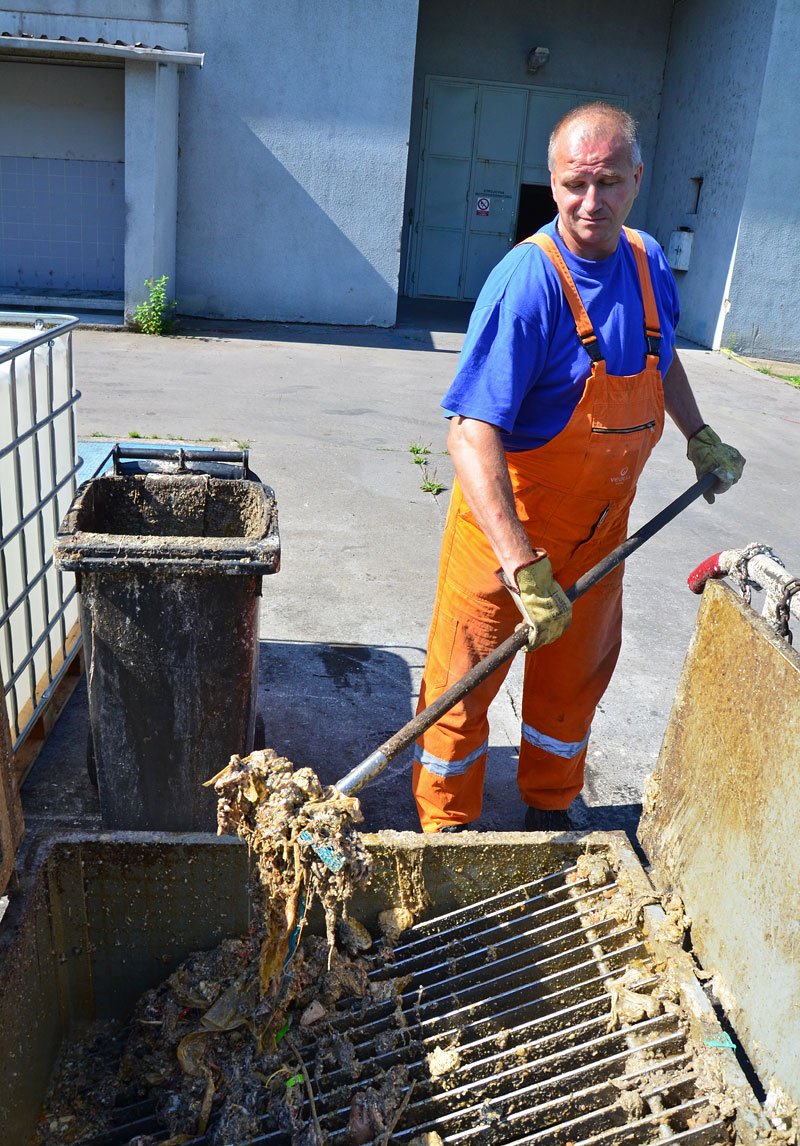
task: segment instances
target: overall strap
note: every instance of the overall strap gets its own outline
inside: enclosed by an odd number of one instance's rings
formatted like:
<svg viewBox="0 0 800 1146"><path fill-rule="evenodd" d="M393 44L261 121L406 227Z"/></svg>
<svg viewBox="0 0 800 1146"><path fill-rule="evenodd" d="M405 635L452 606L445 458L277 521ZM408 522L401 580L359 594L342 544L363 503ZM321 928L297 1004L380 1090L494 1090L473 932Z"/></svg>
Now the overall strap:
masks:
<svg viewBox="0 0 800 1146"><path fill-rule="evenodd" d="M537 245L551 261L560 278L564 294L573 316L578 336L593 363L602 361L602 354L590 320L568 268L555 242L546 234L536 233L521 242Z"/></svg>
<svg viewBox="0 0 800 1146"><path fill-rule="evenodd" d="M638 231L625 227L623 229L634 254L639 277L643 301L645 324L645 336L648 356L659 357L661 340L660 324L645 245Z"/></svg>

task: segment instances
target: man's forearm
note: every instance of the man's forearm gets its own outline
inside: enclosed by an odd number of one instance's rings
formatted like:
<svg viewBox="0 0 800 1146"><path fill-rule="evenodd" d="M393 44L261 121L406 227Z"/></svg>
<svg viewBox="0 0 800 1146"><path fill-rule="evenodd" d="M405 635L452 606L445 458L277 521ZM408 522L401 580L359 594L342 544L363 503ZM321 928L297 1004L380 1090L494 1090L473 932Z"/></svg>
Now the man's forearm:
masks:
<svg viewBox="0 0 800 1146"><path fill-rule="evenodd" d="M670 366L663 380L664 399L666 411L687 440L703 426L704 422L684 368L676 352Z"/></svg>
<svg viewBox="0 0 800 1146"><path fill-rule="evenodd" d="M533 549L516 511L510 477L498 429L490 424L473 419L456 416L451 419L448 441L448 447L464 496L473 515L492 546L500 565L513 582L514 571L534 558Z"/></svg>

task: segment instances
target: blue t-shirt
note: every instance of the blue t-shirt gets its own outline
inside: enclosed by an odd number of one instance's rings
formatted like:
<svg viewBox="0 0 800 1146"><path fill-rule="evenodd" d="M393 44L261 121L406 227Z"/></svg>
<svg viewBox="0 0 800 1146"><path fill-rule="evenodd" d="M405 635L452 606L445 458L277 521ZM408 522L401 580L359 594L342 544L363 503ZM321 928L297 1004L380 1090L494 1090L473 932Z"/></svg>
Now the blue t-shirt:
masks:
<svg viewBox="0 0 800 1146"><path fill-rule="evenodd" d="M484 421L500 428L503 446L508 452L536 448L551 440L565 427L581 397L591 369L590 357L578 339L575 323L554 265L538 246L526 242L510 251L489 275L473 310L454 381L441 403L448 417L457 414ZM585 260L569 252L558 235L554 221L540 229L557 243L592 323L609 374L634 375L644 368L646 351L643 304L634 253L623 232L615 253L602 261ZM661 326L660 370L663 378L671 363L679 311L678 290L661 248L653 238L643 233Z"/></svg>

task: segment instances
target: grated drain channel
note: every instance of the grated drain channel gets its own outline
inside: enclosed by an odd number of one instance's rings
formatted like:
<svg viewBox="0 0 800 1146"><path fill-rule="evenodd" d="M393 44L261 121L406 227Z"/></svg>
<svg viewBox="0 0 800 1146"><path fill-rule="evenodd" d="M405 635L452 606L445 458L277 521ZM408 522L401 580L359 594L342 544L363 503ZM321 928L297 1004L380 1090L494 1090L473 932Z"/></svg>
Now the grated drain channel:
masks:
<svg viewBox="0 0 800 1146"><path fill-rule="evenodd" d="M420 923L403 934L390 960L379 950L372 958L371 997L342 1003L331 1025L353 1049L351 1069L319 1063L311 1031L297 1031L295 1039L313 1089L318 1122L332 1146L349 1146L348 1125L353 1094L373 1084L377 1089L386 1070L401 1062L408 1071L407 1103L388 1141L406 1144L424 1131L436 1131L444 1142L471 1146L534 1143L544 1146L608 1146L730 1143L727 1125L699 1089L692 1050L683 1021L674 1008L630 1024L615 1016L613 983L630 967L644 968L636 990L647 992L660 982L648 969L649 954L639 931L617 913L614 877L594 888L573 867ZM266 1128L263 1133L238 1146L283 1146L290 1141L285 1132ZM426 1063L435 1050L453 1051L452 1068L433 1078ZM93 1146L128 1143L129 1123L91 1139ZM168 1136L154 1128L147 1110L138 1108L136 1133L149 1132L155 1144ZM185 1145L200 1146L211 1141L208 1135ZM307 1098L302 1117L312 1118Z"/></svg>

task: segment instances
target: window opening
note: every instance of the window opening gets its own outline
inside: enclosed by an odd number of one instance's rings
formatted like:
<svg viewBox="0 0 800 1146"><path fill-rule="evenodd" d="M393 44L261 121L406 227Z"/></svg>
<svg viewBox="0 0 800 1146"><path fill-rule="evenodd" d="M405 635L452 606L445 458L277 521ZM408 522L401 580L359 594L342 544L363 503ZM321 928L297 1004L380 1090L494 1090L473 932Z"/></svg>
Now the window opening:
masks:
<svg viewBox="0 0 800 1146"><path fill-rule="evenodd" d="M702 188L705 179L701 176L691 178L691 187L689 209L689 214L698 214Z"/></svg>

